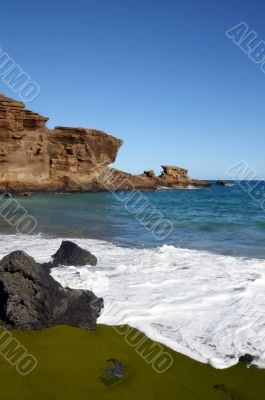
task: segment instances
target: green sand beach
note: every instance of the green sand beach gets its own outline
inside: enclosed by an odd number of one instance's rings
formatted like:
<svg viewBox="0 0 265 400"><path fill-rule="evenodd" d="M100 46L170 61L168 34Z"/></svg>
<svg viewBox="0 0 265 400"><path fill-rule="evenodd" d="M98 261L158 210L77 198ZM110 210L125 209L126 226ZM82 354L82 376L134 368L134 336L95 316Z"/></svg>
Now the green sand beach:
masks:
<svg viewBox="0 0 265 400"><path fill-rule="evenodd" d="M0 384L1 398L5 400L17 399L24 400L45 400L49 399L58 400L82 400L86 399L97 400L141 399L150 400L172 399L189 400L223 400L227 399L240 400L260 400L264 398L263 392L265 371L254 368L248 368L241 363L231 369L217 370L207 365L199 363L187 357L165 348L173 357L173 364L166 372L159 374L138 355L134 348L127 344L123 336L110 326L99 325L95 332L82 329L63 326L37 331L12 331L13 335L37 358L38 363L33 372L26 376L21 376L4 358L0 356ZM104 369L106 365L106 361L113 358L119 360L126 365L126 376L109 383L104 382ZM148 340L149 345L153 343Z"/></svg>
<svg viewBox="0 0 265 400"><path fill-rule="evenodd" d="M1 3L0 44L0 400L265 400L265 112L265 1L170 0L98 1L87 0L38 2L13 0Z"/></svg>

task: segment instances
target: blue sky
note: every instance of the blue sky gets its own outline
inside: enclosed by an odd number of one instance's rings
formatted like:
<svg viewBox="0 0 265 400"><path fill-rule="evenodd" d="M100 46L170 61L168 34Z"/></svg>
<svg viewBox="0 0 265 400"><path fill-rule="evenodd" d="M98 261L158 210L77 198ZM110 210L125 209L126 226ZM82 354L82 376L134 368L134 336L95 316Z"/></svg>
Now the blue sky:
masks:
<svg viewBox="0 0 265 400"><path fill-rule="evenodd" d="M129 172L138 173L145 169L153 169L159 173L161 164L172 164L188 168L191 176L206 179L226 177L225 169L243 159L258 171L260 177L265 178L264 150L265 146L265 75L255 63L226 37L225 31L244 20L257 33L260 40L265 40L265 1L206 0L164 1L149 0L53 1L47 0L43 2L14 0L11 4L4 2L1 6L0 45L41 87L40 96L28 107L50 118L49 125L81 126L101 129L124 140L124 144L119 153L115 166ZM0 91L11 97L17 97L0 78Z"/></svg>

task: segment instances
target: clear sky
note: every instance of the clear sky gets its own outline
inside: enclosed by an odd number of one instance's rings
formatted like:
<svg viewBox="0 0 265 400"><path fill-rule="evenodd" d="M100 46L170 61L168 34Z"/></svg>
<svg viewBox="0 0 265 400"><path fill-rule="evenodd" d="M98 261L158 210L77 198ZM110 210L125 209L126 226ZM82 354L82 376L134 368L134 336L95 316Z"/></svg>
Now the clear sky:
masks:
<svg viewBox="0 0 265 400"><path fill-rule="evenodd" d="M40 96L28 107L50 118L49 125L80 126L101 129L125 141L114 166L129 172L138 173L145 169L153 169L158 173L162 164L172 164L189 168L191 176L201 178L226 178L226 168L243 159L258 171L260 177L265 179L265 75L255 63L226 37L225 31L244 20L257 34L260 40L265 40L265 0L125 0L25 1L15 0L1 3L0 45L41 87ZM9 96L17 97L0 78L0 91Z"/></svg>

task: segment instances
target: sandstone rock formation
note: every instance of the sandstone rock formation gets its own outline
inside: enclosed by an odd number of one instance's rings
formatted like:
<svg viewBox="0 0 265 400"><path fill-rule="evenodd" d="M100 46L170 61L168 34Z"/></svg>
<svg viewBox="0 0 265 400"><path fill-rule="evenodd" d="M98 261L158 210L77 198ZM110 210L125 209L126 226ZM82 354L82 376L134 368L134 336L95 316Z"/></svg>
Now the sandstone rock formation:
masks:
<svg viewBox="0 0 265 400"><path fill-rule="evenodd" d="M73 290L68 288L64 288L49 275L48 271L39 264L31 257L22 251L15 251L2 259L0 263L0 318L6 327L10 327L14 329L39 329L53 326L59 324L64 324L91 329L95 329L96 325L96 321L103 306L103 300L95 296L93 292L86 290Z"/></svg>
<svg viewBox="0 0 265 400"><path fill-rule="evenodd" d="M154 189L160 186L165 186L181 188L191 184L199 186L208 186L204 182L188 179L186 170L180 168L165 166L163 174L158 177L150 170L141 175L132 175L107 167L115 161L118 151L123 141L98 130L82 128L56 127L50 130L46 126L47 118L26 109L23 103L6 97L0 94L0 191L20 192L43 191L92 191L109 190L106 184L106 176L111 174L114 185L112 190L131 189Z"/></svg>

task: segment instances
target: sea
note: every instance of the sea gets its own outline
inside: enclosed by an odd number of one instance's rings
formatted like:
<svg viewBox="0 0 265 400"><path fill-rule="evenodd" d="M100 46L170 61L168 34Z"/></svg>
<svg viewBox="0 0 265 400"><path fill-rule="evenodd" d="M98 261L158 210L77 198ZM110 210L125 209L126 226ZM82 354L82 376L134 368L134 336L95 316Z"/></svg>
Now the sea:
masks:
<svg viewBox="0 0 265 400"><path fill-rule="evenodd" d="M230 182L226 187L214 184L209 188L199 189L191 186L182 190L167 190L163 188L155 192L84 193L37 194L27 197L13 197L37 223L33 233L21 232L0 214L0 257L18 249L23 250L40 262L49 261L60 245L62 240L71 240L93 253L98 259L97 266L60 266L51 270L51 275L65 287L91 290L98 296L103 297L105 306L99 318L98 323L114 325L127 324L140 330L152 339L194 359L221 369L235 365L241 355L248 353L255 357L255 365L265 369L265 214L261 186L256 191L257 183Z"/></svg>

